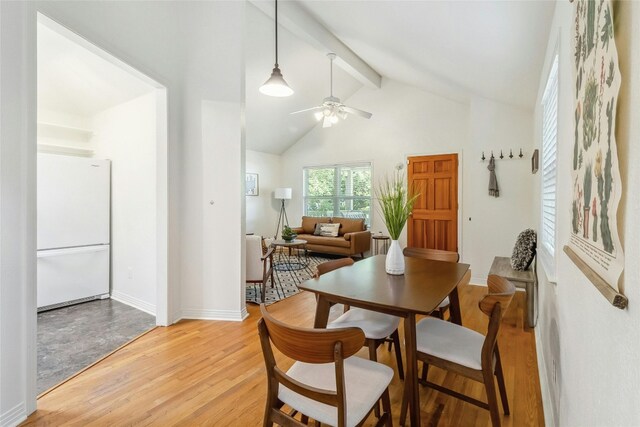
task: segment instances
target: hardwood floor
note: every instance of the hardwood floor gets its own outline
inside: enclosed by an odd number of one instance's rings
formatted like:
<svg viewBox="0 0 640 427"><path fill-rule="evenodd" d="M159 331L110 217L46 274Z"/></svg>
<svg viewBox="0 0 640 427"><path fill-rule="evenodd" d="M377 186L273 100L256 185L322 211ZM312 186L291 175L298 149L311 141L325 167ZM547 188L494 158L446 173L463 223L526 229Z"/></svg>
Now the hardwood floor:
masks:
<svg viewBox="0 0 640 427"><path fill-rule="evenodd" d="M171 327L155 329L39 399L38 409L23 425L141 426L152 425L176 425L261 426L265 401L266 379L256 324L259 317L257 306L249 306L250 317L245 322L229 322L185 320ZM511 412L511 416L503 416L503 426L543 426L544 421L533 330L524 329L525 295L518 291L504 318L499 340ZM423 426L490 426L489 412L440 393L420 387ZM312 326L315 303L313 294L302 293L268 307L275 316L285 321L303 326ZM486 291L486 287L466 286L460 292L464 326L486 333L487 319L476 306ZM431 367L428 379L461 391L481 400L486 401L483 385ZM390 386L394 423L398 424L402 394L402 384L396 376ZM395 356L385 348L378 349L378 360L395 368ZM331 318L339 314L341 307L335 306ZM284 357L277 355L278 362L287 367ZM367 358L367 350L363 349L358 355ZM375 425L373 414L366 425Z"/></svg>

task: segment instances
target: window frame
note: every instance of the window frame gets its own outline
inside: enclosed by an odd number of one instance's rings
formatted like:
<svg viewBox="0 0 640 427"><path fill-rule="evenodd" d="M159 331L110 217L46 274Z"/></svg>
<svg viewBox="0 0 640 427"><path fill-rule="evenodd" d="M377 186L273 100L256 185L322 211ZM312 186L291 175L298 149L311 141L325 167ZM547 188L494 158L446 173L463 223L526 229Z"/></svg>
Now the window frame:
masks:
<svg viewBox="0 0 640 427"><path fill-rule="evenodd" d="M370 207L368 217L365 218L365 223L370 229L373 215L373 162L363 161L362 162L344 163L320 165L308 166L303 166L303 184L302 211L304 216L309 216L307 211L308 201L313 200L324 200L329 199L333 201L333 212L331 217L340 217L340 201L344 200L352 202L359 200L369 201ZM346 168L359 168L368 166L370 174L370 196L349 196L340 194L340 185L341 169ZM307 171L316 169L334 169L334 194L330 195L314 196L309 196L309 181Z"/></svg>
<svg viewBox="0 0 640 427"><path fill-rule="evenodd" d="M538 247L539 257L544 267L549 281L554 282L556 273L558 207L557 203L558 189L557 181L558 175L558 142L560 78L560 59L557 47L551 58L551 63L547 75L545 86L540 103L541 110L540 125L540 191L539 195L540 209L540 230L538 238ZM554 124L549 121L555 119Z"/></svg>

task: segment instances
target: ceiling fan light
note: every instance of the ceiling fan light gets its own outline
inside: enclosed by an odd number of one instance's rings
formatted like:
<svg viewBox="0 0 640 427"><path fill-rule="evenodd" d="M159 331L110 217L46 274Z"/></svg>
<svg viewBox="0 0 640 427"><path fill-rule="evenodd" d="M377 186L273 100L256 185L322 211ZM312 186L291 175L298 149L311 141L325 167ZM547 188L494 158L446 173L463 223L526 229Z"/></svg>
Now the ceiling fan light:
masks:
<svg viewBox="0 0 640 427"><path fill-rule="evenodd" d="M323 112L322 112L325 117L327 117L331 116L332 112L333 111L329 108L324 108Z"/></svg>
<svg viewBox="0 0 640 427"><path fill-rule="evenodd" d="M270 77L259 89L260 92L266 95L276 97L286 97L291 95L295 92L289 86L284 79L280 70L277 65L273 70Z"/></svg>
<svg viewBox="0 0 640 427"><path fill-rule="evenodd" d="M337 124L339 120L338 117L339 116L333 115L331 116L329 117L331 118L329 118L332 124Z"/></svg>
<svg viewBox="0 0 640 427"><path fill-rule="evenodd" d="M338 115L340 118L340 119L345 120L347 119L348 115L345 111L340 111L339 110Z"/></svg>
<svg viewBox="0 0 640 427"><path fill-rule="evenodd" d="M323 113L318 111L319 112L314 113L314 116L318 122L319 121L324 117L324 114Z"/></svg>

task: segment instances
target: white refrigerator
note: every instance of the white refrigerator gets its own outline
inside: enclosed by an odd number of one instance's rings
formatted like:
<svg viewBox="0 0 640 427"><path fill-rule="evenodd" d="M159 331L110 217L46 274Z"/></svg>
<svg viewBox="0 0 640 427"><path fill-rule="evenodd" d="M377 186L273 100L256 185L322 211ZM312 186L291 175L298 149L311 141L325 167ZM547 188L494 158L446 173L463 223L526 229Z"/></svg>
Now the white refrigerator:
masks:
<svg viewBox="0 0 640 427"><path fill-rule="evenodd" d="M37 168L37 305L39 310L54 308L76 302L108 297L110 282L110 160L39 153Z"/></svg>

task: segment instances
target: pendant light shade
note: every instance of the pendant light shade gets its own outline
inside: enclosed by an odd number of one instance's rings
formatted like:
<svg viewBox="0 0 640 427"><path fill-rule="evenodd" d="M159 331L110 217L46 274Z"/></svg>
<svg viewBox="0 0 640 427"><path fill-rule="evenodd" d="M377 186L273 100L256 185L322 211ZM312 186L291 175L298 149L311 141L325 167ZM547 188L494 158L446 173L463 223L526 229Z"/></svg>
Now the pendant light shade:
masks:
<svg viewBox="0 0 640 427"><path fill-rule="evenodd" d="M278 2L275 0L275 64L270 77L259 89L261 93L269 96L280 97L286 97L292 95L294 92L292 88L287 84L282 75L278 62Z"/></svg>
<svg viewBox="0 0 640 427"><path fill-rule="evenodd" d="M286 97L292 95L294 92L286 82L283 77L280 69L276 63L276 67L274 68L270 77L259 89L260 92L266 95L276 97Z"/></svg>

